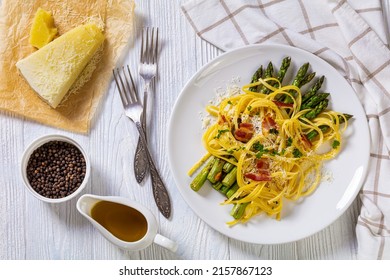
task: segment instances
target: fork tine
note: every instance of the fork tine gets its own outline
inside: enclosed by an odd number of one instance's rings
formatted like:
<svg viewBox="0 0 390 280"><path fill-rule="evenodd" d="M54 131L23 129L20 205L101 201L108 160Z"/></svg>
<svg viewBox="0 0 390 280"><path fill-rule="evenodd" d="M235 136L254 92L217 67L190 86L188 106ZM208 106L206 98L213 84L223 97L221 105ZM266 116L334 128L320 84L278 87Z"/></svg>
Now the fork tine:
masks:
<svg viewBox="0 0 390 280"><path fill-rule="evenodd" d="M150 52L149 37L149 27L146 27L146 63L149 64L150 62Z"/></svg>
<svg viewBox="0 0 390 280"><path fill-rule="evenodd" d="M123 85L123 82L121 80L120 76L119 69L116 69L117 71L117 73L116 73L114 68L113 71L113 73L116 84L118 89L123 106L127 105L128 102L126 97ZM122 83L122 87L121 86Z"/></svg>
<svg viewBox="0 0 390 280"><path fill-rule="evenodd" d="M157 62L158 46L158 28L152 27L151 30L151 43L149 44L149 48L148 53L150 57L149 58L149 63L151 63L153 64Z"/></svg>
<svg viewBox="0 0 390 280"><path fill-rule="evenodd" d="M121 82L122 82L125 89L124 91L128 101L128 103L132 103L134 102L133 98L131 94L132 91L131 86L130 86L128 77L126 75L125 68L126 67L122 66L123 80L121 77ZM124 83L123 81L124 80Z"/></svg>
<svg viewBox="0 0 390 280"><path fill-rule="evenodd" d="M125 105L132 103L131 96L129 94L129 87L126 87L126 83L125 82L127 82L126 76L124 76L122 79L122 76L119 71L119 69L117 69L118 73L119 80L122 88L123 101L124 100L126 101ZM122 65L122 72L125 74L124 68ZM123 79L125 79L125 81L124 83Z"/></svg>
<svg viewBox="0 0 390 280"><path fill-rule="evenodd" d="M144 63L144 29L143 29L141 37L141 45L140 58L140 62L143 63Z"/></svg>
<svg viewBox="0 0 390 280"><path fill-rule="evenodd" d="M148 63L148 50L149 46L148 39L149 35L148 37L149 30L148 32L148 27L144 27L142 31L141 49L141 57L140 59L141 63Z"/></svg>
<svg viewBox="0 0 390 280"><path fill-rule="evenodd" d="M151 41L149 47L149 52L148 50L149 56L149 64L154 63L154 34L155 29L153 26L151 29L151 33L150 37Z"/></svg>
<svg viewBox="0 0 390 280"><path fill-rule="evenodd" d="M129 74L126 74L125 68L123 65L122 68L123 75L120 74L120 70L117 68L115 73L115 69L113 69L113 73L116 84L118 88L123 105L124 106L125 106L132 103L138 102L137 92L134 80L131 74L131 72L129 67L127 64L127 73Z"/></svg>
<svg viewBox="0 0 390 280"><path fill-rule="evenodd" d="M148 27L144 27L143 30L141 38L140 63L153 64L157 62L158 46L158 28L152 27L153 28Z"/></svg>
<svg viewBox="0 0 390 280"><path fill-rule="evenodd" d="M159 30L160 29L156 28L156 40L155 47L154 56L153 63L156 63L157 62L158 48Z"/></svg>
<svg viewBox="0 0 390 280"><path fill-rule="evenodd" d="M130 81L129 83L129 79L127 79L127 83L129 88L129 92L131 97L133 100L133 102L138 102L137 92L135 84L132 76L131 73L129 66L127 64L128 75L130 79ZM131 81L131 86L130 84ZM126 77L126 74L125 75Z"/></svg>

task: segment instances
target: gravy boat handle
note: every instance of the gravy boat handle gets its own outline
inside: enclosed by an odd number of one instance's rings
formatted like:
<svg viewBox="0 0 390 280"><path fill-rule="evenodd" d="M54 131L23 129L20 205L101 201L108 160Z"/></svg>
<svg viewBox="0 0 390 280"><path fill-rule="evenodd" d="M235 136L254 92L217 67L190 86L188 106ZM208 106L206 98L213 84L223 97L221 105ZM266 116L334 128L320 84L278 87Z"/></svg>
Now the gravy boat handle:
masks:
<svg viewBox="0 0 390 280"><path fill-rule="evenodd" d="M173 252L176 252L178 247L178 245L173 241L157 233L153 241L156 244L169 250Z"/></svg>

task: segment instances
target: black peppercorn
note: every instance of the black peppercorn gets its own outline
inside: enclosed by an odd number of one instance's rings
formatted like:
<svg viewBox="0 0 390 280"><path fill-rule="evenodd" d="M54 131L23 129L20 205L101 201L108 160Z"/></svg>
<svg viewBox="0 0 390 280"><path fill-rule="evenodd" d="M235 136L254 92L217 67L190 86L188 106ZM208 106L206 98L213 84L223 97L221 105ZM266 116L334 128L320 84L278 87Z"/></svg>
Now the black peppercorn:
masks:
<svg viewBox="0 0 390 280"><path fill-rule="evenodd" d="M32 152L27 165L27 178L32 188L39 194L45 197L55 199L66 197L78 189L82 182L85 176L86 164L85 160L81 152L77 147L70 143L62 141L51 141L44 144ZM80 168L76 168L76 166L80 166Z"/></svg>

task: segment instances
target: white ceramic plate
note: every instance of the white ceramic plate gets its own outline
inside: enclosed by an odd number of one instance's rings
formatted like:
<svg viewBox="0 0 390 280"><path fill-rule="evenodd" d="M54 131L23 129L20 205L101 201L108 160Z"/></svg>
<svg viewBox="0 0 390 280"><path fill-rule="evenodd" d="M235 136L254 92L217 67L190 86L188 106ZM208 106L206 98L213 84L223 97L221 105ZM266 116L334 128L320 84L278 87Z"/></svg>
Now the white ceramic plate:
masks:
<svg viewBox="0 0 390 280"><path fill-rule="evenodd" d="M369 157L369 147L370 143L368 127L365 115L361 105L353 90L343 77L329 64L316 56L303 50L291 47L278 45L253 45L228 52L218 57L200 69L189 81L185 86L177 100L171 116L168 135L168 149L170 166L178 189L186 202L200 218L213 228L229 237L242 241L259 244L273 244L291 242L307 237L325 228L337 219L351 204L358 194L366 174ZM331 93L330 109L351 114L355 117L343 136L344 140L341 152L337 158L326 163L324 167L332 176L332 180L321 183L316 191L298 204L289 201L285 202L281 221L260 214L245 225L240 224L230 227L225 224L233 219L229 214L232 206L219 204L224 200L223 196L211 188L208 181L199 192L194 192L189 186L193 178L187 175L188 170L206 153L201 140L203 132L199 112L205 113L205 108L209 101L214 98L217 88L225 87L234 79L240 78L239 86L249 83L252 75L260 65L267 65L271 60L277 69L284 56L289 56L293 59L285 81L291 79L298 68L305 62L310 62L311 70L316 72L317 76L325 75L326 79L321 90Z"/></svg>

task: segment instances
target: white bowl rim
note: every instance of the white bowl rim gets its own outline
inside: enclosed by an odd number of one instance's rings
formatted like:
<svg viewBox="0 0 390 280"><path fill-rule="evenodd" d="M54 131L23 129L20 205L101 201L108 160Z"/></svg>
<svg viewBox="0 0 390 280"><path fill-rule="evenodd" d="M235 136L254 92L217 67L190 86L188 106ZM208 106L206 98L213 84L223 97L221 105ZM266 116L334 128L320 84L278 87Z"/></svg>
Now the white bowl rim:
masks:
<svg viewBox="0 0 390 280"><path fill-rule="evenodd" d="M75 140L65 135L59 134L49 134L37 138L30 143L27 147L23 153L20 165L20 169L22 177L23 182L25 186L33 196L37 198L42 201L50 203L59 203L71 200L73 198L83 191L89 180L91 169L90 160L85 151L83 147ZM85 160L86 166L86 171L85 176L80 186L71 194L65 197L61 198L48 198L41 195L34 190L30 184L27 178L27 167L28 161L31 155L37 148L51 141L63 141L72 144L79 149L83 156Z"/></svg>

